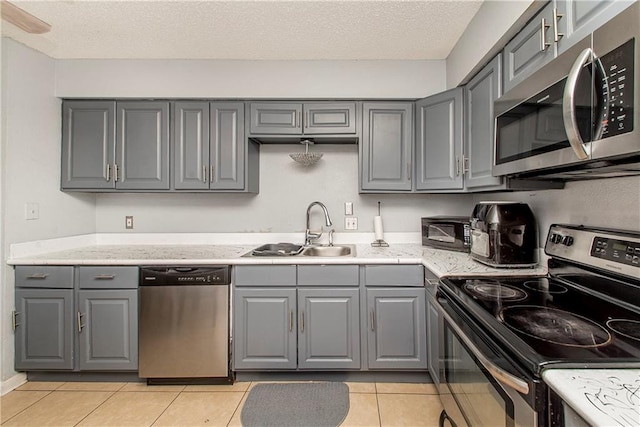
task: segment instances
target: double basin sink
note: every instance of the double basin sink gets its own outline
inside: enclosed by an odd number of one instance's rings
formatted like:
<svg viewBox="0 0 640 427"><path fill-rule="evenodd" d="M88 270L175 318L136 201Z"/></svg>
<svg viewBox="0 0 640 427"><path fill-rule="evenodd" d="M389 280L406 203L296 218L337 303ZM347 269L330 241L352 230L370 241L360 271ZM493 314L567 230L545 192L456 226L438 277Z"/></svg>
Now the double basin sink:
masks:
<svg viewBox="0 0 640 427"><path fill-rule="evenodd" d="M275 244L266 244L256 248L243 256L250 257L283 257L292 256L329 257L351 257L355 256L355 247L352 245L299 245L288 243L279 243Z"/></svg>

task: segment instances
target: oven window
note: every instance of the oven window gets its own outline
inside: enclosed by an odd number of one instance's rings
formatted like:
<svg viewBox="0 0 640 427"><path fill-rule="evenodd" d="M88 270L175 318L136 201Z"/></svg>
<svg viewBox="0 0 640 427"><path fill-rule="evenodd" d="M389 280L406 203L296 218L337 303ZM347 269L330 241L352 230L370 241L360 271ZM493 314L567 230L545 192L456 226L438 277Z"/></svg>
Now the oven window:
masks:
<svg viewBox="0 0 640 427"><path fill-rule="evenodd" d="M445 380L467 422L471 426L497 426L514 427L514 409L513 404L508 396L496 381L458 338L454 332L445 323L445 355L444 359L445 371Z"/></svg>
<svg viewBox="0 0 640 427"><path fill-rule="evenodd" d="M569 147L564 125L562 107L562 100L566 78L496 118L496 164L501 164L528 157ZM594 119L591 107L593 103L598 104L593 87L592 78L591 63L583 69L578 79L575 98L576 115L579 132L584 142L591 142L594 126Z"/></svg>

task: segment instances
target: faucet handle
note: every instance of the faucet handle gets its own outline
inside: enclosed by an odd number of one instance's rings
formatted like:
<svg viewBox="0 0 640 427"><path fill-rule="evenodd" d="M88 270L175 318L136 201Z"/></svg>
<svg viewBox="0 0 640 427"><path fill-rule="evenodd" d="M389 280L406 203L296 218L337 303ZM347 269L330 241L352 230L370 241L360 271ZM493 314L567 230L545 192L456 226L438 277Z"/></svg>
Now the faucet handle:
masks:
<svg viewBox="0 0 640 427"><path fill-rule="evenodd" d="M333 237L335 232L335 229L332 228L329 232L329 236L328 234L329 240L329 246L333 246L334 245L333 241Z"/></svg>

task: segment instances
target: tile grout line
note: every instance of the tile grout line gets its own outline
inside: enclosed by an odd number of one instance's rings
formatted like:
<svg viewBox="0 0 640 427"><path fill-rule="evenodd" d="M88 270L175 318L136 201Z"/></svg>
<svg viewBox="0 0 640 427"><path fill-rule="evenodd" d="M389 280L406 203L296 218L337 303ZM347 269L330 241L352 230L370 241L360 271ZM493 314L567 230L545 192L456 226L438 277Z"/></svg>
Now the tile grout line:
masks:
<svg viewBox="0 0 640 427"><path fill-rule="evenodd" d="M178 392L174 398L158 416L149 426L150 427L154 425L162 416L167 410L178 398L186 389L186 385L182 390Z"/></svg>
<svg viewBox="0 0 640 427"><path fill-rule="evenodd" d="M247 389L243 394L243 395L226 425L228 427L238 411L240 407L240 406L251 389L251 384L252 386L253 382L249 382Z"/></svg>
<svg viewBox="0 0 640 427"><path fill-rule="evenodd" d="M79 425L81 423L100 407L114 396L118 392L116 391L111 391L111 395L97 406L81 419L75 424L74 423L74 427Z"/></svg>
<svg viewBox="0 0 640 427"><path fill-rule="evenodd" d="M41 390L48 392L40 398L29 405L3 422L0 422L0 425L8 422L34 405L39 402L53 392L55 390ZM24 390L27 391L41 391L39 390ZM13 391L17 392L21 391L15 390Z"/></svg>

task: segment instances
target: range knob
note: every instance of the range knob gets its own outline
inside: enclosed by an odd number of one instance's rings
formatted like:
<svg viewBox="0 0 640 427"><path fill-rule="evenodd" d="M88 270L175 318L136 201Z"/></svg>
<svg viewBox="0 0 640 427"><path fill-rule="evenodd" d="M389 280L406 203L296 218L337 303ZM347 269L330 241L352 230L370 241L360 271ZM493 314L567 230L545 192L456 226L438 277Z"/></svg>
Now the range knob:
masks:
<svg viewBox="0 0 640 427"><path fill-rule="evenodd" d="M563 241L563 236L559 234L555 234L555 233L550 236L549 240L553 243L559 244L560 243Z"/></svg>
<svg viewBox="0 0 640 427"><path fill-rule="evenodd" d="M574 242L574 241L573 237L569 236L566 236L562 241L562 243L566 246L571 246Z"/></svg>

